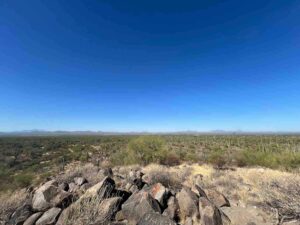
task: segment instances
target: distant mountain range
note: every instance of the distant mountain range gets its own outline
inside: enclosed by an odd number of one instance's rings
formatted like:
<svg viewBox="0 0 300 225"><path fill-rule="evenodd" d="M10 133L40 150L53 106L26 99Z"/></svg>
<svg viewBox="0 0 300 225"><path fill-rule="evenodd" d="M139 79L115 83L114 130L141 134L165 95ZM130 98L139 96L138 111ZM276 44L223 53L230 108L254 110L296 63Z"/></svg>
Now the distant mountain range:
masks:
<svg viewBox="0 0 300 225"><path fill-rule="evenodd" d="M300 132L256 132L242 131L240 130L236 131L232 131L216 130L204 132L194 131L188 131L166 132L117 132L95 131L59 131L33 130L26 130L22 131L0 132L0 136L87 136L92 135L96 136L113 135L149 135L153 134L168 135L174 134L172 135L261 135L265 134L282 135L286 134L287 135L300 135Z"/></svg>

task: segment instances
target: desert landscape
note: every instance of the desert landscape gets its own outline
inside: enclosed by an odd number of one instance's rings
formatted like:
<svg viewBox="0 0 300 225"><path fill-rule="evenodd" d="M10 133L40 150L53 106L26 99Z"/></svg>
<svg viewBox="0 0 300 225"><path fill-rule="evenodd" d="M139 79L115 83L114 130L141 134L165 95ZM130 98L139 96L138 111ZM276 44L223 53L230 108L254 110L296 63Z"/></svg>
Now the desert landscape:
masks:
<svg viewBox="0 0 300 225"><path fill-rule="evenodd" d="M299 172L300 158L300 136L294 135L137 135L121 136L70 136L26 137L0 137L1 161L1 196L0 211L1 224L141 224L196 224L209 225L234 224L238 225L263 224L299 224L300 180Z"/></svg>
<svg viewBox="0 0 300 225"><path fill-rule="evenodd" d="M294 0L184 0L0 0L0 225L300 225L300 1Z"/></svg>

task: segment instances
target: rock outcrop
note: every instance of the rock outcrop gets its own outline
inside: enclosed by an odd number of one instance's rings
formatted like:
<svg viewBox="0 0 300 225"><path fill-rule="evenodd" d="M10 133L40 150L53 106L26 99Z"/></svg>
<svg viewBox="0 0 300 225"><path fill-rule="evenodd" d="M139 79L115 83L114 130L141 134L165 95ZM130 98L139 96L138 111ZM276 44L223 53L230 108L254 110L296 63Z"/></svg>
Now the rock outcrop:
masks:
<svg viewBox="0 0 300 225"><path fill-rule="evenodd" d="M11 225L17 225L21 224L28 225L67 225L71 224L114 225L174 225L178 224L185 225L226 225L233 224L244 225L255 224L259 225L266 224L271 224L262 220L254 208L245 208L231 207L228 199L221 193L213 189L207 189L203 188L198 185L191 187L184 186L178 189L168 188L161 183L147 183L143 178L148 176L139 171L131 171L127 176L123 176L110 169L105 169L98 183L89 183L87 179L83 177L75 177L73 182L69 183L59 182L55 180L48 181L30 193L33 199L15 210L15 211L9 218L6 224ZM297 224L296 221L290 224Z"/></svg>

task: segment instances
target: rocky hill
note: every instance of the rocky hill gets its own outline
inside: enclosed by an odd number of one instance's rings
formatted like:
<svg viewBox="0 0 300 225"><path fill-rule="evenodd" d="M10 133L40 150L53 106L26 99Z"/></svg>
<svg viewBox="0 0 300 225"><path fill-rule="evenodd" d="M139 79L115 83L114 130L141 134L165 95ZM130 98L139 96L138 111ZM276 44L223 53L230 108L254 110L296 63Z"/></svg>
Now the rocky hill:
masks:
<svg viewBox="0 0 300 225"><path fill-rule="evenodd" d="M180 224L185 225L195 224L208 225L223 225L232 224L241 225L280 224L299 225L296 214L292 212L293 217L279 217L267 210L263 210L258 205L253 207L239 203L234 199L234 195L229 194L229 198L215 188L211 188L203 183L203 179L207 179L203 169L201 174L192 172L188 166L178 167L171 173L172 168L168 168L168 173L161 167L154 171L146 168L108 168L102 169L91 166L85 172L81 172L69 170L54 177L37 187L33 187L26 190L26 197L18 202L19 206L12 211L7 211L1 219L2 224L49 225L47 224L66 225L77 224L81 225L89 224L93 225L110 224L166 225ZM231 182L234 184L234 177ZM232 187L237 189L241 187Z"/></svg>

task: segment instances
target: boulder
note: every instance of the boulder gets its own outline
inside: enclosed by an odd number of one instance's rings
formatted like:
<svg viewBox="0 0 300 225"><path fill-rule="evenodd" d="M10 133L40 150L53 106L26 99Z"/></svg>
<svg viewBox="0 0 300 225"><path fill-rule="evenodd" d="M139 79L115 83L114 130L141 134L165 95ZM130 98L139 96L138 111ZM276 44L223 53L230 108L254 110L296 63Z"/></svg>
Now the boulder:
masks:
<svg viewBox="0 0 300 225"><path fill-rule="evenodd" d="M71 205L67 208L63 210L58 218L56 225L65 225L67 220L68 220L69 214L70 216L70 211L72 208L76 203L75 201L75 203Z"/></svg>
<svg viewBox="0 0 300 225"><path fill-rule="evenodd" d="M125 219L125 217L122 210L120 211L118 211L115 216L115 220L118 221L124 221Z"/></svg>
<svg viewBox="0 0 300 225"><path fill-rule="evenodd" d="M114 191L113 189L112 196L117 197L121 197L122 201L121 203L123 204L131 195L131 193L126 191L126 190L119 189L115 189Z"/></svg>
<svg viewBox="0 0 300 225"><path fill-rule="evenodd" d="M169 195L169 190L166 188L160 183L155 183L157 184L152 185L149 192L153 198L157 200L160 204L163 207L161 208L166 208L167 206L167 202Z"/></svg>
<svg viewBox="0 0 300 225"><path fill-rule="evenodd" d="M195 185L194 188L195 192L200 196L198 197L207 197L207 195L204 189L199 185Z"/></svg>
<svg viewBox="0 0 300 225"><path fill-rule="evenodd" d="M151 212L159 212L160 214L161 210L160 207L158 203L149 193L144 191L141 191L131 195L128 199L122 206L122 212L124 216L124 218L128 220L129 224L135 224L142 218L144 214Z"/></svg>
<svg viewBox="0 0 300 225"><path fill-rule="evenodd" d="M52 208L47 211L36 221L36 225L50 225L55 224L56 220L59 215L61 211L61 209L56 207Z"/></svg>
<svg viewBox="0 0 300 225"><path fill-rule="evenodd" d="M82 196L83 198L88 197L97 196L100 198L106 198L110 197L115 188L115 184L114 180L107 176L102 180L102 181L93 186L88 189L87 190L83 196Z"/></svg>
<svg viewBox="0 0 300 225"><path fill-rule="evenodd" d="M112 178L114 174L113 173L112 169L110 168L104 168L103 171L104 176L108 176L108 177Z"/></svg>
<svg viewBox="0 0 300 225"><path fill-rule="evenodd" d="M87 183L87 181L84 177L75 177L74 180L75 184L79 186L84 185L82 184Z"/></svg>
<svg viewBox="0 0 300 225"><path fill-rule="evenodd" d="M151 212L144 214L141 218L137 224L138 225L176 225L176 223L166 216L160 214L156 212Z"/></svg>
<svg viewBox="0 0 300 225"><path fill-rule="evenodd" d="M145 183L143 182L142 178L137 178L133 180L132 183L132 184L136 185L139 190L141 190L143 187Z"/></svg>
<svg viewBox="0 0 300 225"><path fill-rule="evenodd" d="M223 194L216 190L212 189L207 189L206 192L207 198L211 201L218 207L230 207L230 203L229 201Z"/></svg>
<svg viewBox="0 0 300 225"><path fill-rule="evenodd" d="M59 190L68 191L69 190L69 186L68 183L62 182L64 183L59 184L58 186Z"/></svg>
<svg viewBox="0 0 300 225"><path fill-rule="evenodd" d="M114 182L111 178L107 177L105 177L102 181L91 187L75 202L72 204L61 213L60 217L59 217L56 225L63 225L68 218L73 209L77 207L82 203L91 199L95 197L98 199L102 199L103 201L107 198L111 197L111 196L114 191L114 187L115 183ZM122 200L120 197L120 201Z"/></svg>
<svg viewBox="0 0 300 225"><path fill-rule="evenodd" d="M113 178L113 172L111 168L106 168L99 170L99 171L97 175L98 178L103 179L103 178L109 176L107 177Z"/></svg>
<svg viewBox="0 0 300 225"><path fill-rule="evenodd" d="M123 198L118 197L114 197L112 198L104 199L101 203L99 207L99 214L97 217L95 225L96 224L103 224L106 222L111 221L114 216L118 210L119 210L122 199Z"/></svg>
<svg viewBox="0 0 300 225"><path fill-rule="evenodd" d="M164 210L163 215L167 216L171 219L177 221L178 221L179 208L178 203L175 197L173 196L171 196L168 200L167 204L167 208Z"/></svg>
<svg viewBox="0 0 300 225"><path fill-rule="evenodd" d="M59 193L59 190L57 186L57 182L54 180L47 182L36 190L33 196L32 202L32 206L34 210L41 211L43 211L48 209L53 206L52 205L50 201Z"/></svg>
<svg viewBox="0 0 300 225"><path fill-rule="evenodd" d="M223 225L232 225L231 221L227 215L220 209L219 210L221 214L222 222Z"/></svg>
<svg viewBox="0 0 300 225"><path fill-rule="evenodd" d="M68 192L69 191L71 193L75 193L79 190L79 186L73 182L72 182L68 184L69 188Z"/></svg>
<svg viewBox="0 0 300 225"><path fill-rule="evenodd" d="M131 185L131 187L129 189L130 192L133 193L137 193L139 190L139 188L135 185Z"/></svg>
<svg viewBox="0 0 300 225"><path fill-rule="evenodd" d="M67 207L72 203L73 199L73 195L71 193L64 191L59 191L50 201L51 205L54 207L66 208Z"/></svg>
<svg viewBox="0 0 300 225"><path fill-rule="evenodd" d="M218 208L211 202L206 198L204 197L200 197L199 202L199 208L201 220L201 224L204 225L223 225L222 221L222 217L220 212Z"/></svg>
<svg viewBox="0 0 300 225"><path fill-rule="evenodd" d="M88 190L92 185L89 183L84 183L84 184L80 186L80 191L83 193L85 193L87 189Z"/></svg>
<svg viewBox="0 0 300 225"><path fill-rule="evenodd" d="M230 207L226 207L222 208L222 210L227 216L230 220L232 225L248 225L252 223L252 224L261 225L269 225L276 224L277 221L274 221L275 215L271 215L256 207L249 207L251 206L245 207L237 206L234 206Z"/></svg>
<svg viewBox="0 0 300 225"><path fill-rule="evenodd" d="M190 217L194 218L192 219L199 218L198 201L198 196L187 187L183 187L180 192L176 194L176 197L179 203L180 215L181 220L185 220L185 218Z"/></svg>
<svg viewBox="0 0 300 225"><path fill-rule="evenodd" d="M40 217L43 213L42 212L38 212L32 215L25 221L23 225L34 225L35 223Z"/></svg>
<svg viewBox="0 0 300 225"><path fill-rule="evenodd" d="M73 197L71 193L61 190L58 186L54 186L52 182L48 182L42 186L38 189L36 191L34 194L32 201L32 205L34 210L39 211L44 211L52 207L56 207L56 206L64 208L68 206L72 201Z"/></svg>
<svg viewBox="0 0 300 225"><path fill-rule="evenodd" d="M137 178L137 176L136 171L132 170L131 170L128 175L129 180L133 180Z"/></svg>
<svg viewBox="0 0 300 225"><path fill-rule="evenodd" d="M28 204L24 204L16 209L15 211L11 216L7 224L10 225L19 225L23 224L26 219L32 214L32 207Z"/></svg>

